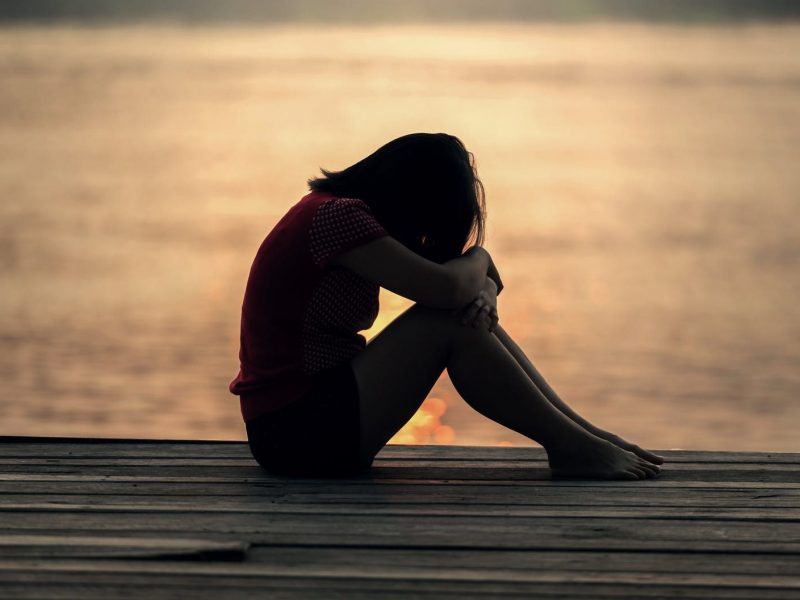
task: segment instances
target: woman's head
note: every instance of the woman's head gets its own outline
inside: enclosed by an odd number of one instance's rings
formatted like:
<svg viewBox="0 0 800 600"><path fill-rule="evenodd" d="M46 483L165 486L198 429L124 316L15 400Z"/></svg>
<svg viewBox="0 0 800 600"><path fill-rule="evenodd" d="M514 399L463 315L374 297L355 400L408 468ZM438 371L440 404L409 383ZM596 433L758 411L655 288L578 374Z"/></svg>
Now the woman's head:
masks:
<svg viewBox="0 0 800 600"><path fill-rule="evenodd" d="M369 205L378 220L392 236L414 251L432 260L441 262L460 255L468 241L481 244L484 236L485 203L483 186L477 175L473 156L458 138L444 133L417 133L400 137L386 144L367 157L346 169L337 172L322 170L323 176L308 181L311 190L361 199Z"/></svg>

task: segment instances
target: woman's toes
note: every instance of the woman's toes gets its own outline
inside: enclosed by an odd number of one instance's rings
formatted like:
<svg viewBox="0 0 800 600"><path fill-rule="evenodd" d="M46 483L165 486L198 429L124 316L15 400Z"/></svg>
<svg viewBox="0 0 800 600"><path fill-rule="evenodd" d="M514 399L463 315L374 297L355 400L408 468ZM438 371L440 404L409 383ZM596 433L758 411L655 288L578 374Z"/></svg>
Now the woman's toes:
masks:
<svg viewBox="0 0 800 600"><path fill-rule="evenodd" d="M664 460L662 456L657 455L642 448L637 445L628 442L628 445L627 449L635 454L639 457L653 464L659 465L663 464Z"/></svg>
<svg viewBox="0 0 800 600"><path fill-rule="evenodd" d="M637 476L638 479L645 479L647 476L644 470L636 466L634 466L629 468L630 471L634 472Z"/></svg>
<svg viewBox="0 0 800 600"><path fill-rule="evenodd" d="M650 468L645 468L647 469L644 469L648 478L653 478L657 477L658 473L659 472L654 469Z"/></svg>
<svg viewBox="0 0 800 600"><path fill-rule="evenodd" d="M646 478L645 473L641 470L637 468L634 467L629 470L635 474L637 479L641 480Z"/></svg>
<svg viewBox="0 0 800 600"><path fill-rule="evenodd" d="M640 461L637 466L646 473L648 477L653 477L657 476L661 469L656 465L651 464L645 461Z"/></svg>
<svg viewBox="0 0 800 600"><path fill-rule="evenodd" d="M662 457L653 453L643 449L637 446L637 450L636 453L642 458L648 461L653 464L658 465L663 464L664 460Z"/></svg>

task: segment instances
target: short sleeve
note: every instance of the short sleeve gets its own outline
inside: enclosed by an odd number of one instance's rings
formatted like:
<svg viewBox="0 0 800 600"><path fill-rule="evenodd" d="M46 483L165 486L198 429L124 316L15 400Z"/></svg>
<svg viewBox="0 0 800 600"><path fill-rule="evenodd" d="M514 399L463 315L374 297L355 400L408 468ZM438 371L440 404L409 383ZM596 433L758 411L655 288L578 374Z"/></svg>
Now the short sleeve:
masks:
<svg viewBox="0 0 800 600"><path fill-rule="evenodd" d="M348 198L332 198L319 205L312 220L309 232L310 250L313 263L321 268L325 268L331 259L351 249L388 234L374 217L368 205L361 200Z"/></svg>

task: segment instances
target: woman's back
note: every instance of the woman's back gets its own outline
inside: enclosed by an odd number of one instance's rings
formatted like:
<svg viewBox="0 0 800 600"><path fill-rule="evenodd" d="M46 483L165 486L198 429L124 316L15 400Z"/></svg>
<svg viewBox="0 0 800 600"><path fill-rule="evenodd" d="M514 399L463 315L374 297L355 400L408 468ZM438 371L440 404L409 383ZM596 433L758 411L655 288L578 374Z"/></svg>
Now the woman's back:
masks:
<svg viewBox="0 0 800 600"><path fill-rule="evenodd" d="M243 416L247 421L291 403L308 391L315 375L350 359L365 347L365 339L357 332L371 326L378 313L378 286L348 269L329 265L330 260L341 253L386 234L365 203L358 199L337 198L329 194L313 192L302 198L278 223L260 246L251 268L242 308L240 363L240 372L230 385L230 392L240 395Z"/></svg>

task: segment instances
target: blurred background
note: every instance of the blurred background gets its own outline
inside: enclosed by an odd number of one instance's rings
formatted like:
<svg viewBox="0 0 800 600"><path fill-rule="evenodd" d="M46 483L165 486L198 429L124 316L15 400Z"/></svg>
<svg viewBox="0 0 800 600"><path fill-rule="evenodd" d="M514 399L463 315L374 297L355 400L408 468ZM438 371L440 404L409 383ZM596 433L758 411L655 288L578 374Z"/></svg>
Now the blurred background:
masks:
<svg viewBox="0 0 800 600"><path fill-rule="evenodd" d="M249 266L261 239L300 196L319 167L342 169L396 136L415 131L443 131L458 135L477 158L488 199L489 243L507 286L500 299L500 319L566 401L599 425L654 448L800 451L800 269L800 168L800 3L769 1L590 1L438 0L190 1L3 1L0 13L0 435L244 439L238 401L226 389L237 370L239 312ZM445 376L394 442L521 445L533 443L484 419L463 403ZM384 293L373 335L409 304Z"/></svg>

